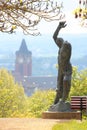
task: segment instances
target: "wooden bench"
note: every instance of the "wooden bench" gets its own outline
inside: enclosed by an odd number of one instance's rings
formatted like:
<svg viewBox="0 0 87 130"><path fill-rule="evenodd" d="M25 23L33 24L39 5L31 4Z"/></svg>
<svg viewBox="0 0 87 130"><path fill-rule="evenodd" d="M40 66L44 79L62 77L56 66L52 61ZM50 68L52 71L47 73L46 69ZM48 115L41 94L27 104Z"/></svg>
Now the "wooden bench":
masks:
<svg viewBox="0 0 87 130"><path fill-rule="evenodd" d="M81 121L82 119L82 111L85 111L87 114L87 96L71 96L71 109L76 111L80 110L81 112Z"/></svg>

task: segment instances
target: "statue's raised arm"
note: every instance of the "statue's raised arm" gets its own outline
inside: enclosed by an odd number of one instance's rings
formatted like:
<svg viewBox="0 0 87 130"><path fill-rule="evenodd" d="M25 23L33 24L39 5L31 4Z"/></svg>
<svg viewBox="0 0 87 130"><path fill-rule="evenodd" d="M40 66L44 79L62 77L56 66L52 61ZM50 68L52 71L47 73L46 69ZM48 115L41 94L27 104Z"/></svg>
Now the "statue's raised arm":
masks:
<svg viewBox="0 0 87 130"><path fill-rule="evenodd" d="M59 24L53 35L53 38L58 47L61 47L62 42L63 44L63 39L62 38L58 38L59 31L63 28L65 28L67 24L66 25L66 21L62 21L64 22L59 22Z"/></svg>

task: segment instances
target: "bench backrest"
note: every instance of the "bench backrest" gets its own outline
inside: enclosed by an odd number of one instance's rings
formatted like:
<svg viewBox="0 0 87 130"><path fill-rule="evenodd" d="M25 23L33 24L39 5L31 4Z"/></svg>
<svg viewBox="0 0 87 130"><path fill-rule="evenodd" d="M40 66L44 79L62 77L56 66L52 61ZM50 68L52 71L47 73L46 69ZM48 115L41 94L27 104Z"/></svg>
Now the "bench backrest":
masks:
<svg viewBox="0 0 87 130"><path fill-rule="evenodd" d="M85 110L87 111L87 96L71 96L71 109L78 110L82 110L80 111Z"/></svg>

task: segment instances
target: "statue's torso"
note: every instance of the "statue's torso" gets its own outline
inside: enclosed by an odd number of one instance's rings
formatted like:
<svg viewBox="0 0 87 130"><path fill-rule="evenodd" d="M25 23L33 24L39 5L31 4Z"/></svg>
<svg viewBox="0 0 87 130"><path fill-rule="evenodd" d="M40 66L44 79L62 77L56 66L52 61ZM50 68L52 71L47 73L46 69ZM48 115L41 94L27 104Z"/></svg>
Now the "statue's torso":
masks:
<svg viewBox="0 0 87 130"><path fill-rule="evenodd" d="M72 71L72 67L70 62L71 54L71 48L70 44L61 44L63 45L59 48L58 57L58 64L61 70L64 71Z"/></svg>

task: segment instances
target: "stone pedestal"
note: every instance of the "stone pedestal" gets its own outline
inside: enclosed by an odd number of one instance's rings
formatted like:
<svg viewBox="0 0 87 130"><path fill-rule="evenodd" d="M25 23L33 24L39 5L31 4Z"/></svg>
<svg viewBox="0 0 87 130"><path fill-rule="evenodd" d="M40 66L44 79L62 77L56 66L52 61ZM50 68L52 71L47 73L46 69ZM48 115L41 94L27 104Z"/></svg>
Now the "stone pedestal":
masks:
<svg viewBox="0 0 87 130"><path fill-rule="evenodd" d="M81 120L81 112L54 112L46 111L42 113L42 118L45 119L74 119Z"/></svg>
<svg viewBox="0 0 87 130"><path fill-rule="evenodd" d="M71 111L70 103L68 102L64 102L60 100L58 103L51 106L50 107L48 110L48 111L55 112L55 111L62 112L66 112Z"/></svg>
<svg viewBox="0 0 87 130"><path fill-rule="evenodd" d="M47 119L76 119L81 120L81 112L79 111L80 112L74 111L73 110L72 112L71 107L69 102L64 102L60 100L57 104L51 106L48 110L48 111L42 113L42 118Z"/></svg>

